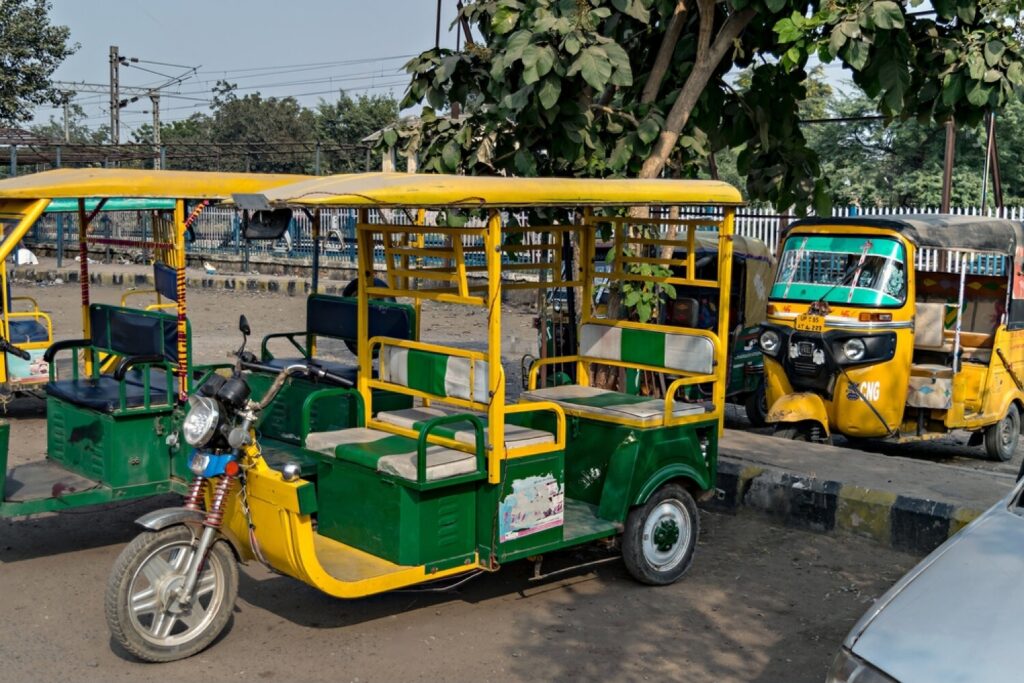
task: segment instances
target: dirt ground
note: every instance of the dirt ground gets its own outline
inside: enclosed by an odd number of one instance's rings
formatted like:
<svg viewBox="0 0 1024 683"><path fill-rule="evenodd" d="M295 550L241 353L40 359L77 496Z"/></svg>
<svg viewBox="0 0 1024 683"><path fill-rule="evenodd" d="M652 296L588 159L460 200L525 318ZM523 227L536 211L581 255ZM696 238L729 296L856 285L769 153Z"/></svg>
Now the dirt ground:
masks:
<svg viewBox="0 0 1024 683"><path fill-rule="evenodd" d="M766 683L820 682L843 636L871 602L915 562L914 558L861 542L771 526L758 517L705 514L695 563L688 574L673 587L644 587L630 579L620 561L537 583L529 581L532 565L514 562L495 574L480 576L451 594L400 592L349 602L334 600L297 581L251 566L242 571L240 595L231 629L213 647L195 658L167 665L143 665L132 660L111 643L101 609L107 576L118 552L134 536L133 518L159 503L153 500L116 509L0 522L0 581L5 625L0 631L0 681L49 680L103 681L186 680L396 681L685 680L689 683L747 681ZM577 559L569 552L553 559L563 566Z"/></svg>

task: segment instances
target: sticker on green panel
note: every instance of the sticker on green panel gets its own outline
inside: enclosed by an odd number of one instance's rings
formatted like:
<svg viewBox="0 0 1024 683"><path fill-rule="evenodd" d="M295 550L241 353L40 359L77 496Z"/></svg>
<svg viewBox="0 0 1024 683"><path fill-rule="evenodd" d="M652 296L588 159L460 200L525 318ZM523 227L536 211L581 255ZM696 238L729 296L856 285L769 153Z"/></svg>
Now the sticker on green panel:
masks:
<svg viewBox="0 0 1024 683"><path fill-rule="evenodd" d="M563 525L564 517L564 487L551 473L511 481L512 491L499 502L499 534L500 542L506 542Z"/></svg>

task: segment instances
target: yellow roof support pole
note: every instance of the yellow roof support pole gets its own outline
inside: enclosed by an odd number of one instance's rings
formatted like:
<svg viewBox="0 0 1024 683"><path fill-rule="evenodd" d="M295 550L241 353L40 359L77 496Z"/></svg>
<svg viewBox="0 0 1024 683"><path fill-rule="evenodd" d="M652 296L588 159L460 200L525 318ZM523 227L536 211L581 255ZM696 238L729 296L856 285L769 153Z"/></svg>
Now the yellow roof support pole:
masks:
<svg viewBox="0 0 1024 683"><path fill-rule="evenodd" d="M729 355L730 325L729 320L734 243L735 207L726 207L719 238L719 251L718 274L720 298L719 303L717 333L717 353L715 373L717 379L714 385L713 396L713 404L718 417L719 437L724 433L724 410L727 380L729 376L728 359ZM689 259L693 259L693 240L694 226L689 226L690 236L689 240L690 250Z"/></svg>
<svg viewBox="0 0 1024 683"><path fill-rule="evenodd" d="M505 422L505 389L503 379L501 343L501 300L502 226L500 212L491 209L484 238L486 252L487 274L488 366L488 381L489 399L487 441L486 445L489 483L496 484L501 482L502 462L506 456L504 432Z"/></svg>
<svg viewBox="0 0 1024 683"><path fill-rule="evenodd" d="M185 202L182 198L175 202L174 217L174 265L176 272L177 352L178 368L177 366L179 402L183 403L187 401L190 387L187 329L187 322L185 256L185 235L186 229Z"/></svg>
<svg viewBox="0 0 1024 683"><path fill-rule="evenodd" d="M355 426L365 426L365 421L372 413L372 394L369 384L372 372L371 352L369 348L369 331L368 288L372 285L374 276L373 263L373 236L369 222L369 210L361 207L358 211L356 227L358 277L357 296L357 344L359 371L357 381L357 386L363 402L363 423ZM382 367L381 372L383 377L384 371Z"/></svg>
<svg viewBox="0 0 1024 683"><path fill-rule="evenodd" d="M574 279L581 279L583 283L582 290L580 317L581 324L592 318L594 277L595 242L592 228L596 230L592 207L584 207L579 233L579 251L578 255L580 272L573 275ZM577 342L579 339L579 328L577 328Z"/></svg>
<svg viewBox="0 0 1024 683"><path fill-rule="evenodd" d="M91 339L91 334L89 314L90 296L90 285L89 280L87 235L90 218L86 211L85 204L85 199L79 198L78 203L79 241L79 251L80 271L79 275L81 295L83 339ZM87 352L84 359L86 375L92 375L92 356Z"/></svg>

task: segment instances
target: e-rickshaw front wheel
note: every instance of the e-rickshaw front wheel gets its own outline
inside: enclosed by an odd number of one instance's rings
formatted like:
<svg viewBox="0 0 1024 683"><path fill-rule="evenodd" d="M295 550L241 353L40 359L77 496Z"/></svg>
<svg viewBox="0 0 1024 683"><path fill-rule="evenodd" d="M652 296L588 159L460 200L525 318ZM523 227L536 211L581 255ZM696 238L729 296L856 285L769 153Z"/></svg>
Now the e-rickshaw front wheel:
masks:
<svg viewBox="0 0 1024 683"><path fill-rule="evenodd" d="M651 585L665 585L673 583L683 575L691 564L699 532L699 515L693 498L681 485L669 483L654 492L644 505L631 510L627 518L622 541L624 562L629 573L639 582Z"/></svg>
<svg viewBox="0 0 1024 683"><path fill-rule="evenodd" d="M1021 428L1021 419L1019 411L1015 404L1011 404L1008 409L1007 414L998 422L986 428L984 432L984 441L986 452L991 459L1003 462L1011 460L1015 453Z"/></svg>
<svg viewBox="0 0 1024 683"><path fill-rule="evenodd" d="M107 623L114 639L132 655L149 662L168 662L192 656L209 646L224 630L231 618L238 592L238 570L235 557L225 541L216 542L208 552L191 600L185 605L177 599L195 550L194 534L187 526L179 525L156 532L143 532L120 553L109 580L105 602Z"/></svg>

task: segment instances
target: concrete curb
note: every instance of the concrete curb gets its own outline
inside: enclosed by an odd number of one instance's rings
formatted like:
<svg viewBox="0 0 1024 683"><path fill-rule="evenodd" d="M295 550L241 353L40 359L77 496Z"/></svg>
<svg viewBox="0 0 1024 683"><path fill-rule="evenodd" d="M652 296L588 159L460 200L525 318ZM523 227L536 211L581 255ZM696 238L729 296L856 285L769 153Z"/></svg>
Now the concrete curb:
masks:
<svg viewBox="0 0 1024 683"><path fill-rule="evenodd" d="M930 500L803 475L769 467L756 467L742 461L723 457L719 459L718 495L704 505L710 510L735 513L742 506L767 514L788 526L828 533L843 533L863 537L897 550L918 554L927 554L983 512L966 506Z"/></svg>

